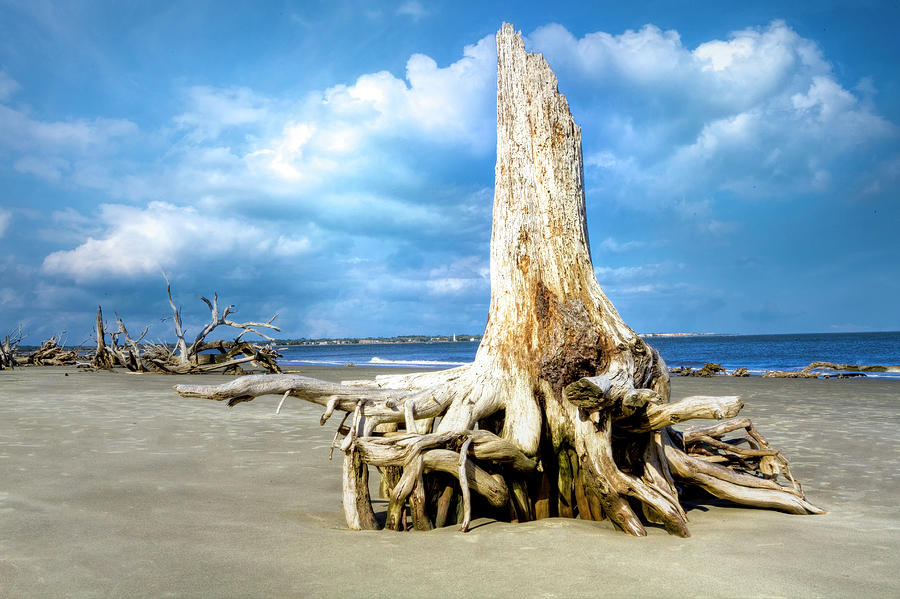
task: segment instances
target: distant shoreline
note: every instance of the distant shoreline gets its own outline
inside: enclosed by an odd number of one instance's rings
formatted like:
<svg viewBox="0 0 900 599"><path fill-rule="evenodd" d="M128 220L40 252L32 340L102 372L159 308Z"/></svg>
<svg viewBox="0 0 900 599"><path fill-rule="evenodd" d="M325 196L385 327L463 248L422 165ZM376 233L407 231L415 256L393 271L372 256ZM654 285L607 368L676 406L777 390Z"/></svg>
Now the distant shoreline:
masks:
<svg viewBox="0 0 900 599"><path fill-rule="evenodd" d="M482 335L462 334L454 335L423 335L411 336L407 335L390 337L360 337L300 339L276 339L274 344L293 346L301 345L306 346L316 345L391 344L416 343L456 343L481 341ZM851 332L842 331L838 332L815 332L755 333L688 332L663 332L637 333L640 337L645 339L660 338L724 337L774 337L783 336L844 335L870 335L900 333L900 331L867 331Z"/></svg>
<svg viewBox="0 0 900 599"><path fill-rule="evenodd" d="M481 341L482 334L457 334L453 335L407 335L388 337L301 338L277 339L269 343L279 346L356 345L406 344L423 343L468 343ZM741 333L728 333L710 332L638 333L639 337L646 339L663 338L731 337L765 337L830 335L837 336L893 334L900 334L900 331L886 331L830 332ZM17 348L17 353L28 353L38 349L40 345L20 344ZM82 345L77 346L89 351L94 348ZM167 341L166 345L173 346L173 342ZM267 344L264 340L261 344Z"/></svg>

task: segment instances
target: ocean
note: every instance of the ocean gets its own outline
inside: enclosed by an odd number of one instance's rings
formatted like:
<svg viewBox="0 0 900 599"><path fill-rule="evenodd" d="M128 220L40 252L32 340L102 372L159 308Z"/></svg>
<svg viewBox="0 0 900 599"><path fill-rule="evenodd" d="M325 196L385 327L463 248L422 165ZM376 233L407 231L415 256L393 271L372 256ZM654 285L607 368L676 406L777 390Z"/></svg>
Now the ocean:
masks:
<svg viewBox="0 0 900 599"><path fill-rule="evenodd" d="M766 370L799 370L815 360L858 365L900 365L900 332L876 333L792 334L770 335L708 335L673 337L653 337L645 340L660 352L669 367L688 366L701 367L708 362L715 362L730 370L743 367L755 375L764 374ZM288 346L279 347L283 356L278 363L287 366L300 366L307 364L338 366L345 365L429 368L450 368L472 362L478 346L478 341L454 342ZM869 377L900 378L898 373L868 373Z"/></svg>

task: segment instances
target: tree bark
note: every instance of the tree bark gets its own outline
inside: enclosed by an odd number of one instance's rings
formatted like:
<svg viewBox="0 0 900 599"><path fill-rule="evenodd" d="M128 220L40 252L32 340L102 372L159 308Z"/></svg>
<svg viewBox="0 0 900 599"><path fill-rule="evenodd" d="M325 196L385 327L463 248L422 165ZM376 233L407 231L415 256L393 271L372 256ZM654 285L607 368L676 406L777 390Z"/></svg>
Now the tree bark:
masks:
<svg viewBox="0 0 900 599"><path fill-rule="evenodd" d="M626 325L594 277L586 225L581 138L555 77L542 55L527 54L521 37L506 23L498 34L497 156L490 260L492 292L487 326L473 364L443 372L384 377L373 381L333 387L301 377L249 377L221 387L177 385L180 394L229 400L229 405L268 393L285 393L346 411L364 411L364 425L351 427L342 449L358 453L365 465L402 467L401 477L391 492L387 526L406 529L403 508L414 489L433 489L429 501L411 500L416 521L429 516L421 505L435 506L436 522L444 524L452 496L445 484L427 484L435 470L456 476L462 498L462 528L468 528L471 510L522 520L558 515L609 521L628 534L645 535L647 524L659 524L672 534L688 536L687 522L675 482L694 484L740 503L806 513L820 511L797 495L799 486L781 487L761 461L781 455L776 451L750 456L720 439L723 432L712 429L686 447L668 427L691 418L731 418L743 407L739 398L694 397L670 404L668 371L660 355ZM406 427L406 433L376 433L377 426L390 421ZM441 417L432 434L419 433L417 421ZM689 456L692 450L719 457L723 463L714 464ZM469 500L470 489L487 501L477 505Z"/></svg>

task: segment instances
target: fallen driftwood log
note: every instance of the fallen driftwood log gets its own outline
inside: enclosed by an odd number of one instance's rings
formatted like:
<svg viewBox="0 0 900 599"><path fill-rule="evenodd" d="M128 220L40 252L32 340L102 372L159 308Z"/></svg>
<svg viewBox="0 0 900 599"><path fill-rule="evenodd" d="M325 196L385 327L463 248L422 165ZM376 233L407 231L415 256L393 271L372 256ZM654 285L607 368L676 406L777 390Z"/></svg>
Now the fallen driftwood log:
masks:
<svg viewBox="0 0 900 599"><path fill-rule="evenodd" d="M726 369L720 365L715 363L706 363L704 367L698 370L691 372L689 376L704 377L711 377L726 373Z"/></svg>
<svg viewBox="0 0 900 599"><path fill-rule="evenodd" d="M763 376L767 378L820 378L850 378L865 377L867 373L900 372L900 366L842 364L830 362L817 361L811 363L799 371L767 371ZM829 374L824 371L840 371Z"/></svg>
<svg viewBox="0 0 900 599"><path fill-rule="evenodd" d="M761 377L766 378L818 378L818 373L802 371L780 371L776 370L772 371L766 371Z"/></svg>
<svg viewBox="0 0 900 599"><path fill-rule="evenodd" d="M497 161L490 258L492 293L488 322L474 362L451 370L384 377L341 385L293 375L253 375L221 385L176 385L179 395L225 401L230 407L266 394L301 399L324 407L323 424L336 411L346 412L333 441L343 453L343 508L350 529L378 528L368 487L369 467L379 468L389 501L385 526L391 529L428 529L454 521L465 531L475 516L521 521L557 516L604 520L631 535L645 535L647 525L660 525L673 535L688 536L687 517L679 499L682 488L694 486L732 502L800 514L823 513L806 501L783 456L744 418L679 432L671 425L693 419L725 420L737 417L743 405L739 397L689 397L670 403L669 375L663 358L626 325L595 279L587 238L581 138L553 73L541 55L526 54L521 37L506 23L498 34Z"/></svg>
<svg viewBox="0 0 900 599"><path fill-rule="evenodd" d="M872 373L895 372L900 372L900 365L896 366L874 365L863 365L841 364L830 362L815 361L803 368L803 372L810 372L816 370L836 370L849 372Z"/></svg>
<svg viewBox="0 0 900 599"><path fill-rule="evenodd" d="M850 378L865 377L867 373L900 372L900 366L868 365L856 365L817 361L797 371L767 370L761 377L766 378ZM720 364L708 363L703 368L695 370L689 366L674 367L667 370L670 375L680 376L708 377L729 374ZM729 375L737 377L750 377L750 371L746 368L737 368ZM824 371L841 371L829 374Z"/></svg>

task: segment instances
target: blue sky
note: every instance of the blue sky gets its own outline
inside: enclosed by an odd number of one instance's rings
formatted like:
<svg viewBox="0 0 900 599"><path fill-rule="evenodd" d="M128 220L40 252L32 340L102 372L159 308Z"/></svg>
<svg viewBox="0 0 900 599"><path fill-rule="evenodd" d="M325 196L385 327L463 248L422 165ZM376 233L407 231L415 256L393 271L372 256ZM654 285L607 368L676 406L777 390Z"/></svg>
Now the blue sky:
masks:
<svg viewBox="0 0 900 599"><path fill-rule="evenodd" d="M473 333L483 330L489 297L488 259L495 146L495 32L505 19L523 31L529 51L542 52L555 70L582 132L589 228L596 276L627 322L638 331L828 332L900 329L900 76L898 72L900 8L896 2L408 2L53 2L0 0L0 335L22 323L31 343L63 330L72 345L88 338L97 304L122 316L133 330L151 324L151 339L169 338L163 268L193 330L208 316L197 296L214 292L239 307L238 318L259 319L278 312L283 337Z"/></svg>

